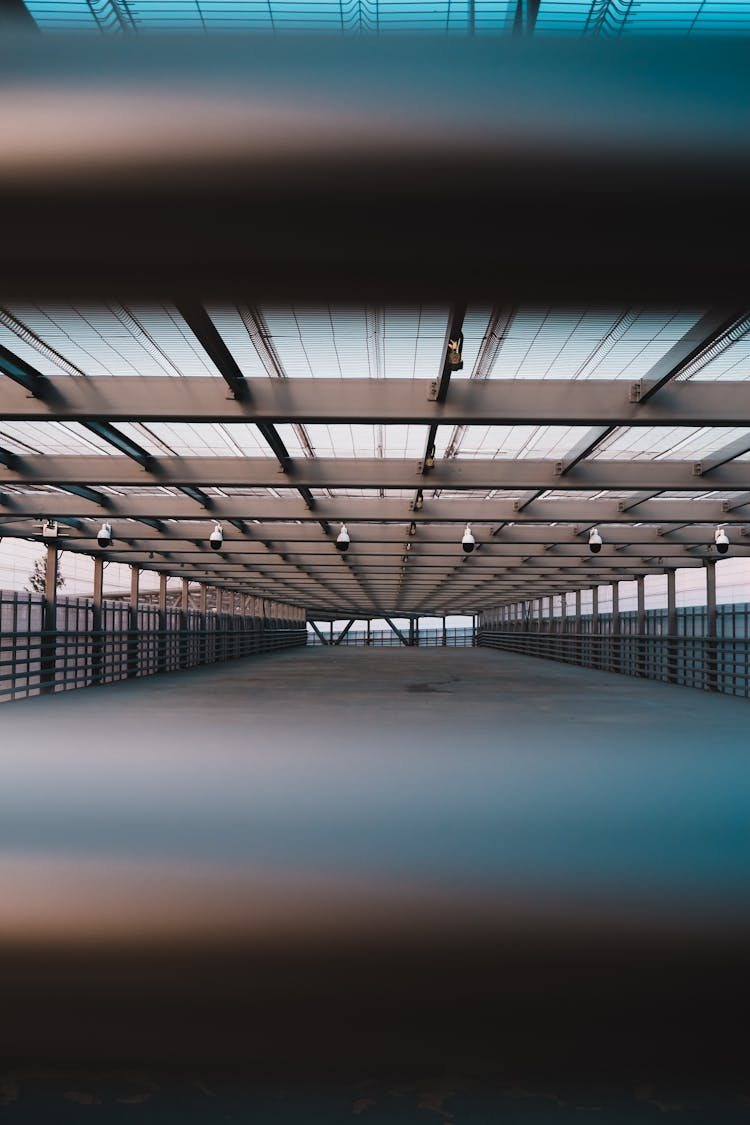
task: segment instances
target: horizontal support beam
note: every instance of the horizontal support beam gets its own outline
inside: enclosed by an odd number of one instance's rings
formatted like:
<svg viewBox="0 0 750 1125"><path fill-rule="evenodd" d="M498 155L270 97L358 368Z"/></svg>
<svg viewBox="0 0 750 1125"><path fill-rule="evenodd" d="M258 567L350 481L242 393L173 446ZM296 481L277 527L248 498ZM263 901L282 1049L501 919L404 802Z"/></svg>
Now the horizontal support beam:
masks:
<svg viewBox="0 0 750 1125"><path fill-rule="evenodd" d="M242 294L244 301L295 298L354 301L439 298L460 279L467 298L548 300L719 301L749 291L750 230L736 220L750 195L750 168L746 140L750 79L746 41L732 38L579 40L538 37L321 38L313 51L296 37L269 37L248 68L243 36L219 36L202 42L198 66L194 42L184 39L102 36L94 53L88 42L65 36L4 37L0 45L0 101L8 107L0 156L0 211L15 218L4 230L2 288L12 297L129 295L143 299L195 299ZM450 215L460 215L460 237L440 237ZM446 136L456 174L446 176ZM107 101L107 129L102 129L101 106ZM496 215L512 215L512 223L490 221ZM111 222L127 207L128 223ZM56 143L40 144L43 129Z"/></svg>
<svg viewBox="0 0 750 1125"><path fill-rule="evenodd" d="M211 509L212 520L242 519L263 521L270 527L293 519L312 524L323 520L356 524L361 521L414 522L418 529L424 524L449 523L496 524L511 522L518 524L569 523L584 525L650 523L658 525L695 523L704 524L741 524L750 521L750 493L742 493L742 506L731 507L732 501L659 499L644 502L631 511L622 511L617 500L536 500L521 512L516 512L513 500L493 498L488 500L453 498L428 499L420 511L413 511L407 499L345 497L319 500L313 514L299 498L215 497ZM200 503L181 496L167 496L155 490L153 495L107 496L107 509L86 497L53 492L0 493L0 518L24 516L41 519L75 518L110 519L116 517L136 519L147 518L179 520L205 518Z"/></svg>
<svg viewBox="0 0 750 1125"><path fill-rule="evenodd" d="M445 403L430 397L432 381L394 378L383 379L247 379L248 398L236 400L222 379L211 377L97 377L86 378L54 377L44 380L45 394L40 398L9 378L0 379L0 416L6 421L179 422L254 423L268 422L481 425L546 424L580 426L750 426L750 383L739 381L721 383L720 394L714 381L693 381L673 384L645 404L631 401L629 384L621 380L473 380L455 377Z"/></svg>
<svg viewBox="0 0 750 1125"><path fill-rule="evenodd" d="M460 542L465 524L462 518L453 523L418 524L413 533L403 524L356 523L348 557L370 544L377 544L385 550L377 553L404 553L406 541L413 544L411 550L419 553L425 545L440 544L453 546ZM238 535L224 527L224 542L227 550L242 549L276 552L293 548L329 553L332 542L316 523L246 523ZM700 546L714 541L715 523L693 524L675 529L644 524L608 524L600 519L599 528L605 539L604 547L637 543L658 546L676 544ZM474 521L474 529L484 554L496 544L587 544L587 528L577 528L562 524L547 525L520 522L493 532L491 522ZM160 528L125 520L109 520L115 542L147 546L189 543L204 546L214 526L213 522L182 521L165 523ZM72 526L61 526L58 537L62 540L96 549L100 522L79 520ZM0 518L0 537L35 538L41 536L41 524L28 519L4 519ZM745 522L734 534L750 539L750 515L748 511Z"/></svg>
<svg viewBox="0 0 750 1125"><path fill-rule="evenodd" d="M687 530L665 536L653 528L635 527L632 534L613 528L599 554L591 555L586 539L568 529L535 527L526 533L520 528L502 539L478 539L478 547L471 559L471 566L481 566L492 559L514 554L554 558L570 556L590 558L594 563L604 558L626 558L633 553L650 556L678 556L703 549L714 552L714 527L699 535ZM112 550L128 550L167 552L171 558L205 558L219 564L240 556L249 563L279 560L300 567L327 564L341 570L342 560L331 542L293 542L269 544L239 537L235 539L225 537L222 549L217 552L210 548L206 537L196 542L167 534L121 536L115 533L113 547L102 553L95 537L81 535L64 528L58 533L57 542L64 549L109 555ZM410 568L438 560L466 561L458 538L416 541L411 550L405 554L403 544L396 541L361 540L353 542L347 554L347 565L403 565ZM40 526L25 527L0 525L0 537L46 541ZM732 555L750 554L750 537L737 538L730 544Z"/></svg>
<svg viewBox="0 0 750 1125"><path fill-rule="evenodd" d="M0 487L25 485L142 487L152 485L199 488L221 487L316 488L410 489L420 482L420 463L415 460L391 458L317 458L298 461L284 473L272 458L224 457L161 457L152 472L127 458L118 456L46 455L22 456L12 466L0 465ZM457 490L539 489L554 490L562 486L554 462L528 459L453 459L437 461L430 475L430 488ZM694 462L666 461L600 461L582 462L564 476L564 490L618 490L700 491L700 477L696 476ZM750 488L750 463L732 462L713 469L710 489L743 490Z"/></svg>

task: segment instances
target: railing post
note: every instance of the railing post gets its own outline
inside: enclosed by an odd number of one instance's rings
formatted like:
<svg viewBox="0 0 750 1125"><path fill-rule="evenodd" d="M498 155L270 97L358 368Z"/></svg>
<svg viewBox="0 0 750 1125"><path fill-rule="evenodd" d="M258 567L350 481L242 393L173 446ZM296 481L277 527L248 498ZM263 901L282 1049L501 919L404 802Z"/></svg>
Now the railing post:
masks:
<svg viewBox="0 0 750 1125"><path fill-rule="evenodd" d="M57 654L57 591L58 569L58 552L56 544L47 543L45 577L45 588L42 619L43 638L42 643L42 658L40 664L40 690L42 694L54 693L55 689Z"/></svg>
<svg viewBox="0 0 750 1125"><path fill-rule="evenodd" d="M199 597L200 629L200 643L199 660L201 664L207 663L207 587L206 583L201 583Z"/></svg>
<svg viewBox="0 0 750 1125"><path fill-rule="evenodd" d="M157 663L159 671L165 671L167 667L167 647L168 643L167 632L167 575L160 572L159 579L158 624L159 639L158 644L158 659Z"/></svg>
<svg viewBox="0 0 750 1125"><path fill-rule="evenodd" d="M92 608L92 632L93 636L92 653L92 683L98 685L104 681L104 648L103 625L103 583L104 561L103 557L98 556L94 558L94 574Z"/></svg>
<svg viewBox="0 0 750 1125"><path fill-rule="evenodd" d="M138 664L139 645L138 624L139 579L140 573L138 565L132 565L131 570L131 580L130 599L128 611L128 621L127 674L128 678L137 676L139 671Z"/></svg>
<svg viewBox="0 0 750 1125"><path fill-rule="evenodd" d="M184 576L181 580L180 615L180 625L179 629L180 635L179 643L180 655L180 667L188 667L190 663L190 651L188 629L189 593L189 579Z"/></svg>
<svg viewBox="0 0 750 1125"><path fill-rule="evenodd" d="M677 683L679 679L677 672L677 645L674 639L677 628L676 599L676 581L675 570L671 568L666 572L667 580L667 633L668 637L667 646L667 680L671 683Z"/></svg>
<svg viewBox="0 0 750 1125"><path fill-rule="evenodd" d="M623 672L622 649L620 638L619 582L616 580L611 583L612 596L611 658L610 665L613 670L619 672Z"/></svg>
<svg viewBox="0 0 750 1125"><path fill-rule="evenodd" d="M717 636L716 583L715 560L705 560L706 576L706 682L707 689L711 691L718 691L718 645Z"/></svg>

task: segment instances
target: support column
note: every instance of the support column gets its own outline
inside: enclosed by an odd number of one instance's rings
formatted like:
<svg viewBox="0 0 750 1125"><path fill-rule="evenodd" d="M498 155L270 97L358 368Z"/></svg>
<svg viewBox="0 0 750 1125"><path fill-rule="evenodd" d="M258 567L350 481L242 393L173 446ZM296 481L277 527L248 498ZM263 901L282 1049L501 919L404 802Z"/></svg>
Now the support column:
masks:
<svg viewBox="0 0 750 1125"><path fill-rule="evenodd" d="M707 643L707 654L706 665L707 669L706 686L709 690L714 691L718 690L717 627L716 585L715 560L706 560L706 595L707 617L706 621Z"/></svg>
<svg viewBox="0 0 750 1125"><path fill-rule="evenodd" d="M575 621L574 630L577 635L581 630L581 590L577 589L575 592Z"/></svg>
<svg viewBox="0 0 750 1125"><path fill-rule="evenodd" d="M620 622L619 599L619 581L612 582L612 634L617 637L620 633Z"/></svg>
<svg viewBox="0 0 750 1125"><path fill-rule="evenodd" d="M670 639L667 643L667 678L670 683L678 682L676 665L677 657L677 642L671 639L676 635L677 627L675 569L670 569L666 571L667 583L667 633Z"/></svg>
<svg viewBox="0 0 750 1125"><path fill-rule="evenodd" d="M46 551L45 574L45 588L42 618L42 627L44 635L41 652L40 671L41 685L40 690L42 694L54 693L55 688L57 657L57 591L58 569L58 551L56 545L48 543Z"/></svg>
<svg viewBox="0 0 750 1125"><path fill-rule="evenodd" d="M158 648L158 666L160 671L166 670L167 664L167 575L160 572L159 581L158 622L159 637Z"/></svg>
<svg viewBox="0 0 750 1125"><path fill-rule="evenodd" d="M132 677L137 676L139 671L138 662L139 653L138 622L139 581L140 573L139 567L134 565L131 569L131 584L128 617L127 676Z"/></svg>
<svg viewBox="0 0 750 1125"><path fill-rule="evenodd" d="M371 644L371 619L368 617L366 627L366 645L369 647Z"/></svg>
<svg viewBox="0 0 750 1125"><path fill-rule="evenodd" d="M92 684L102 684L104 677L104 649L103 626L103 582L104 560L102 556L94 557L94 577L92 607L92 631L93 635L92 654Z"/></svg>
<svg viewBox="0 0 750 1125"><path fill-rule="evenodd" d="M188 624L189 596L189 579L184 577L181 580L180 616L180 637L179 641L180 659L180 663L181 667L187 667L189 663L190 652L189 647Z"/></svg>
<svg viewBox="0 0 750 1125"><path fill-rule="evenodd" d="M595 585L592 589L592 634L596 635L599 631L599 587Z"/></svg>
<svg viewBox="0 0 750 1125"><path fill-rule="evenodd" d="M445 647L447 646L447 637L446 622L446 618L444 615L442 618L442 646Z"/></svg>
<svg viewBox="0 0 750 1125"><path fill-rule="evenodd" d="M643 575L637 576L637 633L640 635L644 634L646 621L645 608L645 579Z"/></svg>

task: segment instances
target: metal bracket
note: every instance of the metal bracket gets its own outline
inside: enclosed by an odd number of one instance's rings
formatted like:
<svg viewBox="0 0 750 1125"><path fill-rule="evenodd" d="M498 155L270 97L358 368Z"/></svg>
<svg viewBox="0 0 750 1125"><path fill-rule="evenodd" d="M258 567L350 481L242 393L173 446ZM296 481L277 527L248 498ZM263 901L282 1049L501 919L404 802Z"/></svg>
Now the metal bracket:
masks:
<svg viewBox="0 0 750 1125"><path fill-rule="evenodd" d="M436 401L438 393L438 384L437 380L432 380L429 388L427 397L429 401Z"/></svg>
<svg viewBox="0 0 750 1125"><path fill-rule="evenodd" d="M559 476L563 475L563 461L559 460L554 463L554 475Z"/></svg>
<svg viewBox="0 0 750 1125"><path fill-rule="evenodd" d="M630 385L629 392L629 401L632 403L639 403L641 398L642 390L642 381L636 381Z"/></svg>
<svg viewBox="0 0 750 1125"><path fill-rule="evenodd" d="M703 467L701 461L693 462L692 471L692 476L703 476Z"/></svg>

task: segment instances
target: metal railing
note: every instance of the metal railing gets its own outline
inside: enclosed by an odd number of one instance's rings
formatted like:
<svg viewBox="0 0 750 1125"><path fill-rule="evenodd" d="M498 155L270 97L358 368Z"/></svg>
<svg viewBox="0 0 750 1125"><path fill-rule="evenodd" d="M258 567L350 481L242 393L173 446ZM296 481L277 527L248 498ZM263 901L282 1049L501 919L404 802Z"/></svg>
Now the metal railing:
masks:
<svg viewBox="0 0 750 1125"><path fill-rule="evenodd" d="M443 630L439 629L433 630L420 629L414 636L414 645L409 647L474 647L474 630L470 627ZM349 631L340 642L341 647L403 647L403 641L390 630L372 630L368 637L367 631ZM307 645L322 647L324 643L314 632L307 632ZM335 648L337 643L335 634L331 643L326 636L326 645L332 643ZM405 640L409 640L408 630L403 633Z"/></svg>
<svg viewBox="0 0 750 1125"><path fill-rule="evenodd" d="M712 691L747 697L750 693L750 638L696 635L613 633L528 632L480 627L477 640L479 646L569 663L589 668L635 676Z"/></svg>
<svg viewBox="0 0 750 1125"><path fill-rule="evenodd" d="M0 701L102 684L297 647L305 644L305 622L191 611L163 610L150 606L139 606L136 612L119 602L103 602L99 611L101 626L94 628L94 603L84 598L59 600L57 606L57 629L44 629L44 600L38 594L0 593Z"/></svg>

